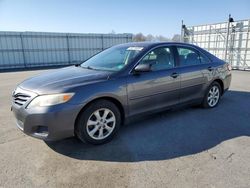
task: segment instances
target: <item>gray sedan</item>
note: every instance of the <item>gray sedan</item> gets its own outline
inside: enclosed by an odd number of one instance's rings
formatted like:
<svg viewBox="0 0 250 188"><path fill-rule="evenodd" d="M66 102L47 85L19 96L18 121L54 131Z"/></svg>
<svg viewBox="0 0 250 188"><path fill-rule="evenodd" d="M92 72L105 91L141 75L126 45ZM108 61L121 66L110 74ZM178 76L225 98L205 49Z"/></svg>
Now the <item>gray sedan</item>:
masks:
<svg viewBox="0 0 250 188"><path fill-rule="evenodd" d="M12 110L15 116L18 128L28 135L45 140L56 140L76 135L80 140L94 144L100 144L109 141L117 132L124 121L136 115L156 112L174 107L180 105L200 105L206 108L213 108L217 106L221 97L229 87L231 80L230 65L204 50L196 46L183 43L131 43L118 45L105 50L87 60L80 64L48 72L23 81L14 91L12 97Z"/></svg>

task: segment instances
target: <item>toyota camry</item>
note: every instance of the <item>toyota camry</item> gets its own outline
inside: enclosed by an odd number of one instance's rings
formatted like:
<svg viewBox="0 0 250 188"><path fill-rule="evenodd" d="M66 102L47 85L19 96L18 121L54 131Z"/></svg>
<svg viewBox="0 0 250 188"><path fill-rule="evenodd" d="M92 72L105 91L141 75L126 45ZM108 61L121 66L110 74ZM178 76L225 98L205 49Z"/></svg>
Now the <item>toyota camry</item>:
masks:
<svg viewBox="0 0 250 188"><path fill-rule="evenodd" d="M197 46L185 43L157 42L144 42L142 43L130 43L118 45L107 49L79 64L59 69L49 71L45 73L28 79L19 84L12 94L12 110L16 119L17 127L22 131L28 135L45 140L56 140L72 136L76 136L84 142L95 144L100 144L108 141L118 132L119 128L127 119L135 116L141 114L157 112L181 105L199 105L205 108L213 108L217 106L221 98L230 85L231 80L230 65L201 48Z"/></svg>

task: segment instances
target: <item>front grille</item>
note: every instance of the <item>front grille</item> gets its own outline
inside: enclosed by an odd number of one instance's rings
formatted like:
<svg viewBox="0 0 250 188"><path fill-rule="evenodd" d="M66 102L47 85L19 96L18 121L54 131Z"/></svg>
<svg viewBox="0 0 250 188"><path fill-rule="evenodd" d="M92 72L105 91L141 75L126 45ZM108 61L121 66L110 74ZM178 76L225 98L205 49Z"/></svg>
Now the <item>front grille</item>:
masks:
<svg viewBox="0 0 250 188"><path fill-rule="evenodd" d="M27 103L31 101L35 96L36 98L36 94L33 92L25 90L19 87L17 87L14 91L12 95L12 102L18 106L22 106Z"/></svg>
<svg viewBox="0 0 250 188"><path fill-rule="evenodd" d="M28 100L29 100L31 96L27 94L22 93L18 93L14 95L13 98L13 102L18 105L20 106L24 105L27 101Z"/></svg>

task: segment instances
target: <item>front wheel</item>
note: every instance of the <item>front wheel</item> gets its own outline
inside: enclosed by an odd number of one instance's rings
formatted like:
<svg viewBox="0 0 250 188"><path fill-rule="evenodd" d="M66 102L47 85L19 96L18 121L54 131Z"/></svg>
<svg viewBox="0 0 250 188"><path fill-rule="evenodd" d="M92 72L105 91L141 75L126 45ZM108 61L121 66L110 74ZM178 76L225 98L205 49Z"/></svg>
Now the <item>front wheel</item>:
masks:
<svg viewBox="0 0 250 188"><path fill-rule="evenodd" d="M203 107L208 108L213 108L218 105L221 95L221 88L219 83L215 82L211 84L207 91L203 101Z"/></svg>
<svg viewBox="0 0 250 188"><path fill-rule="evenodd" d="M101 144L106 142L110 140L115 135L119 128L121 123L121 115L119 110L115 104L107 100L99 100L92 103L81 113L76 125L76 133L78 138L84 142L87 142L93 144Z"/></svg>

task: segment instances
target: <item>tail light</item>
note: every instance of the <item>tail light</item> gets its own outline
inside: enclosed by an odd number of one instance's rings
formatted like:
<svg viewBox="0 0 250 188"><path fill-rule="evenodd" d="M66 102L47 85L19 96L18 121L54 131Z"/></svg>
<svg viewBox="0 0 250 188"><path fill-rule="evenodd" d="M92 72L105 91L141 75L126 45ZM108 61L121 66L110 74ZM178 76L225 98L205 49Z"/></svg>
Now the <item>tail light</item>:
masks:
<svg viewBox="0 0 250 188"><path fill-rule="evenodd" d="M230 72L232 69L232 68L231 64L227 63L227 68Z"/></svg>

